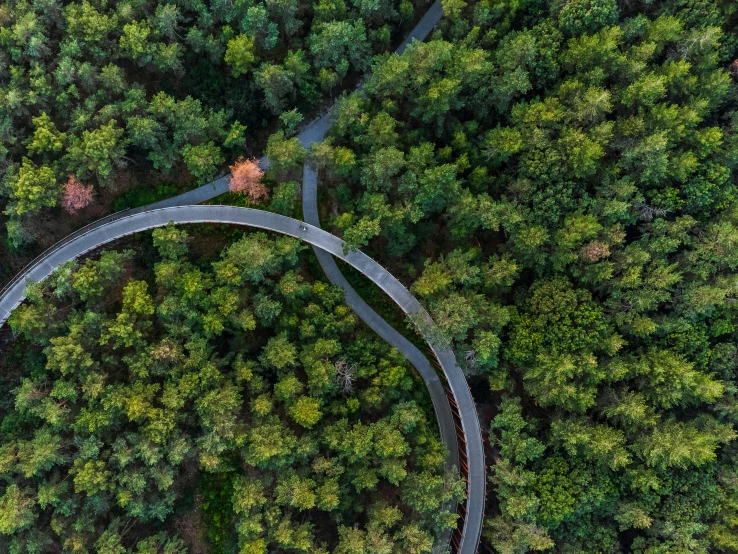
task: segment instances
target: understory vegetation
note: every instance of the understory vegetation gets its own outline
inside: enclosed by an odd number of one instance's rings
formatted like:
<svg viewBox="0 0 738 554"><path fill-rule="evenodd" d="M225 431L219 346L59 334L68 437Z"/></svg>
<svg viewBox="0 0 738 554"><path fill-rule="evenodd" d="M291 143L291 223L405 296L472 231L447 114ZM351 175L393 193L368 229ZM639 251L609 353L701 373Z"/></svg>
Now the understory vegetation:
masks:
<svg viewBox="0 0 738 554"><path fill-rule="evenodd" d="M401 355L365 328L342 299L342 291L312 278L306 268L307 248L295 239L240 232L215 260L208 254L212 244L171 225L138 242L139 250L109 250L83 262L71 262L28 290L28 302L13 312L10 322L15 339L0 358L0 488L0 551L22 553L60 552L112 554L204 552L258 554L269 552L337 553L376 552L428 553L443 531L456 526L455 502L464 497L465 482L444 469L446 456L424 384Z"/></svg>
<svg viewBox="0 0 738 554"><path fill-rule="evenodd" d="M311 149L309 158L331 190L330 225L355 247L363 247L408 282L432 314L443 338L452 342L472 381L488 380L486 402L494 406L492 466L484 542L497 553L515 554L533 551L572 553L738 553L737 336L738 199L735 170L738 159L738 118L736 88L738 45L736 3L725 1L618 2L614 0L524 1L492 0L444 0L445 18L427 43L415 43L402 55L380 55L361 91L341 99L329 138Z"/></svg>

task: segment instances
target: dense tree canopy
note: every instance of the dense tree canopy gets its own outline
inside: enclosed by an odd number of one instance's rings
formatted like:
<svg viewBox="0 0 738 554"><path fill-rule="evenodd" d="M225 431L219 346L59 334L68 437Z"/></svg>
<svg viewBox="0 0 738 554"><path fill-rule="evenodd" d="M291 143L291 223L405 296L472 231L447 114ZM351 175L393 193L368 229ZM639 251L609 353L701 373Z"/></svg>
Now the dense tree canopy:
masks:
<svg viewBox="0 0 738 554"><path fill-rule="evenodd" d="M274 128L276 116L294 109L310 113L329 90L341 84L346 76L367 69L373 53L389 50L393 36L405 30L417 15L410 0L372 2L269 0L265 2L134 0L35 1L11 0L0 5L0 192L12 244L20 245L34 212L57 205L68 175L101 188L115 189L123 166L156 170L174 177L186 171L200 184L211 180L224 165L244 154L245 138L255 138L263 128Z"/></svg>
<svg viewBox="0 0 738 554"><path fill-rule="evenodd" d="M738 265L737 112L734 60L738 55L735 3L718 1L618 2L612 0L447 2L443 1L447 17L429 42L412 44L403 55L380 55L362 91L342 98L329 139L313 148L308 158L332 189L325 219L355 247L365 247L408 278L473 379L489 381L495 414L490 428L495 441L485 542L502 554L536 551L569 552L707 553L738 551L736 464L736 269Z"/></svg>
<svg viewBox="0 0 738 554"><path fill-rule="evenodd" d="M426 42L415 42L400 56L387 53L390 44L425 6L406 0L335 0L59 2L17 0L0 6L0 184L11 242L18 246L32 218L61 204L73 212L117 186L125 165L206 182L227 164L259 154L246 139L254 138L272 163L264 176L254 166L233 182L233 203L251 203L294 216L303 161L318 169L329 194L319 194L321 222L355 248L364 248L407 284L434 317L433 336L453 348L468 377L490 437L488 500L482 547L500 554L554 553L729 554L738 553L738 283L738 87L738 6L730 0L442 0L445 16ZM31 287L28 303L12 314L15 342L2 361L4 400L0 404L0 549L12 552L175 552L198 549L198 529L216 552L421 553L455 520L438 507L463 487L442 469L443 454L422 389L404 360L360 326L337 292L313 277L297 242L252 233L238 238L214 262L180 230L169 226L152 234L156 253L106 252L93 261L63 267L45 284ZM340 96L328 139L305 150L294 134L323 96ZM358 93L337 93L363 71L370 71Z"/></svg>
<svg viewBox="0 0 738 554"><path fill-rule="evenodd" d="M399 354L362 326L342 300L342 291L310 278L298 240L247 233L224 249L217 260L187 254L192 242L184 231L171 226L153 231L154 252L106 251L94 259L65 265L44 282L28 289L29 302L13 312L11 324L16 340L1 359L3 399L0 408L0 540L4 552L193 552L205 536L213 552L429 552L440 532L456 525L456 514L443 508L464 495L464 482L444 471L445 454L422 381Z"/></svg>

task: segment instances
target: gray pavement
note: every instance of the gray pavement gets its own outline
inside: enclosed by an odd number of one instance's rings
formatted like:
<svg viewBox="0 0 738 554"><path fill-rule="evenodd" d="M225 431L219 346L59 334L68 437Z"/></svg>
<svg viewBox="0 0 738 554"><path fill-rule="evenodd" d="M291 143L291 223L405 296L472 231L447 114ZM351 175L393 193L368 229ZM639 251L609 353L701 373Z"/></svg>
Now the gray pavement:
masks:
<svg viewBox="0 0 738 554"><path fill-rule="evenodd" d="M306 223L265 211L227 206L195 206L228 191L229 175L175 197L140 208L112 214L73 233L52 247L33 262L18 279L9 284L0 296L0 323L7 319L10 313L24 298L26 281L40 281L62 264L102 245L127 235L165 225L170 221L179 224L213 222L250 226L293 236L311 244L328 279L344 290L347 302L373 330L407 357L426 383L436 412L441 438L450 451L447 467L459 465L455 424L442 382L436 372L423 354L376 313L349 284L334 261L336 256L361 271L394 300L406 314L421 314L430 321L430 317L404 286L381 266L359 251L343 255L343 243L339 238L320 229L317 202L318 174L306 164L303 173L303 212ZM486 493L486 474L482 436L475 405L464 375L450 350L437 348L428 341L438 361L457 404L465 440L463 445L468 463L468 491L459 554L476 554L483 524ZM425 39L442 15L441 2L435 2L395 52L402 53L412 41ZM310 124L297 136L304 147L323 140L332 123L333 108ZM267 169L270 161L265 156L259 160L262 168Z"/></svg>

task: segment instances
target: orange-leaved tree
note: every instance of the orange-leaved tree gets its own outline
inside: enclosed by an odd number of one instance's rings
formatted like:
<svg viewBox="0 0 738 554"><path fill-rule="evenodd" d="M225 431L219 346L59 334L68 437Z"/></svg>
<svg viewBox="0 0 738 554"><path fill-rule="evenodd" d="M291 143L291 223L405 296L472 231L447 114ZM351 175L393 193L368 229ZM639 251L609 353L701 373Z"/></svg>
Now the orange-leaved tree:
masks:
<svg viewBox="0 0 738 554"><path fill-rule="evenodd" d="M268 192L265 186L261 181L264 172L259 167L257 158L249 159L240 158L230 167L232 174L229 184L229 191L241 193L247 197L249 202L256 204L261 200L268 198Z"/></svg>

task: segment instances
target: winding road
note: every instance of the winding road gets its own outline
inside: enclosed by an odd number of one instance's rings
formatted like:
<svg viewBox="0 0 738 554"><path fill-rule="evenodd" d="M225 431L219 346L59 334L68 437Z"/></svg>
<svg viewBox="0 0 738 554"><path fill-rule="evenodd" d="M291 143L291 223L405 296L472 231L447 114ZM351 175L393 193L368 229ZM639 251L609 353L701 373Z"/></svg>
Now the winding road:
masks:
<svg viewBox="0 0 738 554"><path fill-rule="evenodd" d="M228 191L229 176L222 177L213 182L178 196L147 206L110 215L77 231L50 248L25 268L0 294L0 327L25 297L26 281L41 281L61 265L103 245L128 235L168 224L223 223L254 227L292 236L310 243L329 281L344 290L346 301L373 330L403 354L418 371L428 388L436 414L441 438L450 451L447 466L460 467L467 482L467 499L459 511L462 521L460 532L451 539L458 554L476 554L481 535L486 497L486 481L485 460L481 431L475 404L465 378L451 350L439 347L425 337L441 369L443 380L422 352L394 329L369 306L350 285L335 262L336 257L358 269L393 299L406 314L433 321L414 296L382 266L361 252L355 251L343 254L343 240L320 228L317 200L318 174L306 164L303 173L303 222L287 217L259 210L229 206L200 206L196 205ZM414 40L423 40L442 16L441 3L435 2L395 52L400 53ZM305 128L298 136L303 147L322 140L331 126L333 112L331 110ZM260 160L261 167L268 167L270 161L265 157Z"/></svg>

